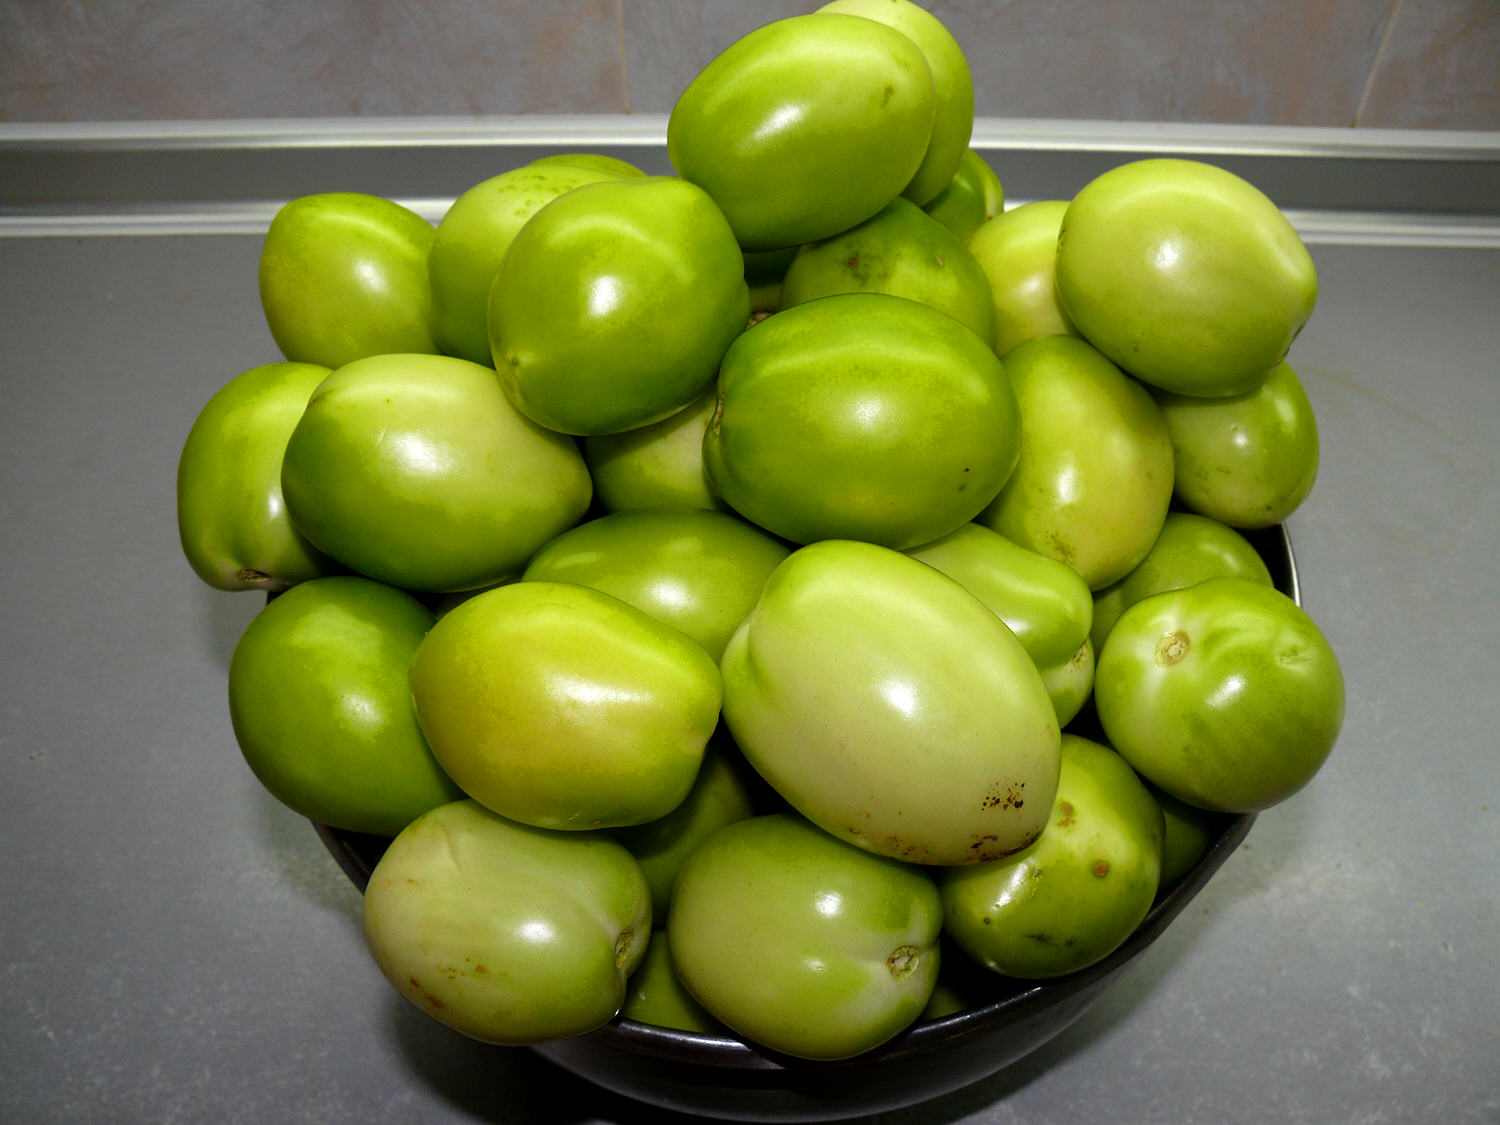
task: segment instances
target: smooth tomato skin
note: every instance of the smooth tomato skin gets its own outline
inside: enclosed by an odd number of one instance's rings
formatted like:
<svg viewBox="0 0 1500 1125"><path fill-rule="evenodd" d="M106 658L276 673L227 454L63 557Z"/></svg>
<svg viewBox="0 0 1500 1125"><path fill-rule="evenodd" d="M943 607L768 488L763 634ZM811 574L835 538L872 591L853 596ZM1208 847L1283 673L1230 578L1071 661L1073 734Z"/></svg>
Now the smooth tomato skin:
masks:
<svg viewBox="0 0 1500 1125"><path fill-rule="evenodd" d="M276 798L303 816L342 829L392 837L420 814L463 795L434 759L413 716L406 680L408 664L434 619L412 596L356 575L312 578L275 597L250 623L235 647L228 678L230 715L238 743L253 773Z"/></svg>
<svg viewBox="0 0 1500 1125"><path fill-rule="evenodd" d="M642 963L651 932L650 897L640 868L622 846L602 835L552 832L510 822L468 799L440 806L415 821L396 838L373 870L363 901L361 929L377 966L395 989L432 1018L478 1041L501 1044L529 1044L585 1033L613 1019L625 999L627 977Z"/></svg>
<svg viewBox="0 0 1500 1125"><path fill-rule="evenodd" d="M434 227L418 214L388 199L363 193L319 193L293 199L280 209L269 226L259 262L259 293L268 328L287 360L334 368L366 356L397 352L436 353L440 350L431 332L432 298L426 259L434 238Z"/></svg>
<svg viewBox="0 0 1500 1125"><path fill-rule="evenodd" d="M836 538L861 539L901 550L939 538L976 516L994 497L1017 461L1021 425L1009 379L986 343L949 316L917 302L881 293L840 294L783 310L743 333L726 353L718 381L718 408L704 438L704 461L713 489L736 511L775 534L797 543Z"/></svg>
<svg viewBox="0 0 1500 1125"><path fill-rule="evenodd" d="M994 310L993 348L1002 359L1019 344L1043 336L1056 334L1081 335L1057 300L1055 271L1057 240L1062 218L1068 207L1067 202L1044 200L1021 205L984 223L969 236L966 245L986 276Z"/></svg>
<svg viewBox="0 0 1500 1125"><path fill-rule="evenodd" d="M1337 657L1316 624L1290 598L1271 587L1244 578L1215 578L1145 599L1123 612L1110 632L1096 669L1095 698L1100 721L1110 742L1144 778L1181 800L1204 809L1234 813L1261 811L1287 798L1310 782L1333 748L1344 716L1344 681Z"/></svg>
<svg viewBox="0 0 1500 1125"><path fill-rule="evenodd" d="M682 410L655 423L614 434L587 436L582 441L583 454L592 477L597 500L607 511L614 512L657 506L685 506L725 512L729 506L714 492L703 462L704 435L717 407L717 390L712 386Z"/></svg>
<svg viewBox="0 0 1500 1125"><path fill-rule="evenodd" d="M990 864L944 871L940 877L945 930L966 953L992 971L1023 979L1045 979L1080 970L1106 957L1135 930L1148 912L1160 883L1164 835L1163 815L1150 792L1121 756L1104 745L1067 733L1062 738L1061 774L1051 817L1041 836L1024 850Z"/></svg>
<svg viewBox="0 0 1500 1125"><path fill-rule="evenodd" d="M1235 528L1258 529L1281 523L1301 505L1314 485L1320 461L1320 445L1315 412L1294 369L1282 362L1255 390L1230 398L1208 400L1158 392L1157 397L1171 437L1176 465L1176 496L1183 505Z"/></svg>
<svg viewBox="0 0 1500 1125"><path fill-rule="evenodd" d="M1177 393L1213 398L1253 390L1282 359L1314 308L1318 281L1311 257L1291 223L1261 191L1233 173L1204 162L1172 158L1131 161L1099 175L1076 195L1063 218L1056 265L1058 293L1065 309L1084 337L1123 369L1150 385Z"/></svg>
<svg viewBox="0 0 1500 1125"><path fill-rule="evenodd" d="M1005 196L1003 185L993 167L977 152L966 148L952 181L922 207L927 213L946 227L961 241L966 241L985 223L1004 212Z"/></svg>
<svg viewBox="0 0 1500 1125"><path fill-rule="evenodd" d="M788 247L831 236L871 217L906 188L926 157L936 112L936 92L931 68L921 49L908 36L879 22L854 16L814 12L778 20L751 31L711 61L682 92L668 119L668 158L679 176L704 188L726 215L741 246L748 252Z"/></svg>
<svg viewBox="0 0 1500 1125"><path fill-rule="evenodd" d="M643 1024L711 1035L724 1035L727 1029L704 1009L683 986L672 964L668 931L659 926L652 934L643 959L627 981L627 991L620 1013L622 1017Z"/></svg>
<svg viewBox="0 0 1500 1125"><path fill-rule="evenodd" d="M488 332L494 365L509 398L524 414L551 430L577 435L616 433L658 421L684 408L711 385L725 350L746 325L751 307L743 256L722 213L702 189L675 177L647 176L603 180L568 191L539 210L513 238L488 295Z"/></svg>
<svg viewBox="0 0 1500 1125"><path fill-rule="evenodd" d="M1024 547L982 525L970 523L939 539L905 552L954 579L1004 621L1039 667L1071 661L1088 635L1093 609L1091 593L1079 575L1065 564Z"/></svg>
<svg viewBox="0 0 1500 1125"><path fill-rule="evenodd" d="M448 356L388 355L359 360L333 372L314 393L288 441L281 478L288 510L297 528L319 548L357 572L406 589L431 592L458 591L487 585L519 573L534 550L582 517L591 497L591 482L575 440L541 428L518 413L505 398L491 369Z"/></svg>
<svg viewBox="0 0 1500 1125"><path fill-rule="evenodd" d="M273 593L304 580L339 571L339 566L312 546L287 516L281 486L281 468L287 442L312 393L330 371L313 364L275 363L252 368L231 379L209 399L192 425L179 458L176 486L178 530L182 549L193 570L206 584L226 591L257 590Z"/></svg>
<svg viewBox="0 0 1500 1125"><path fill-rule="evenodd" d="M664 921L668 916L673 882L680 864L705 839L720 827L755 815L758 788L749 765L721 728L709 741L698 775L688 796L666 816L643 824L615 829L611 834L630 851L640 864L651 889L654 918Z"/></svg>
<svg viewBox="0 0 1500 1125"><path fill-rule="evenodd" d="M826 240L804 245L790 264L781 284L781 308L786 308L838 293L882 292L917 301L949 314L983 339L989 339L993 329L993 304L984 270L954 234L907 199L899 196L869 220Z"/></svg>
<svg viewBox="0 0 1500 1125"><path fill-rule="evenodd" d="M972 77L960 45L937 17L910 0L833 0L819 8L818 12L859 16L888 25L911 39L921 50L931 69L934 84L935 104L931 135L921 164L903 191L903 196L919 206L926 205L951 183L967 151L974 123L974 91Z"/></svg>
<svg viewBox="0 0 1500 1125"><path fill-rule="evenodd" d="M526 566L522 580L570 582L607 592L690 636L717 663L731 634L754 606L769 575L790 551L785 544L740 518L725 513L689 508L650 508L605 515L565 531L541 548Z"/></svg>
<svg viewBox="0 0 1500 1125"><path fill-rule="evenodd" d="M1071 658L1049 665L1041 665L1038 669L1053 706L1060 726L1065 726L1080 714L1091 695L1096 665L1095 647L1087 636Z"/></svg>
<svg viewBox="0 0 1500 1125"><path fill-rule="evenodd" d="M822 829L865 850L909 862L940 865L975 863L1022 848L1043 828L1056 780L1059 726L1039 673L1019 641L997 616L950 577L898 552L859 541L824 541L797 550L773 572L757 605L731 639L721 662L724 684L723 719L747 759L786 801Z"/></svg>
<svg viewBox="0 0 1500 1125"><path fill-rule="evenodd" d="M530 166L550 167L556 165L587 168L607 173L615 177L629 177L646 175L645 171L625 160L602 153L583 152L554 154L539 158L531 162Z"/></svg>
<svg viewBox="0 0 1500 1125"><path fill-rule="evenodd" d="M524 581L485 591L449 610L432 629L411 660L409 683L418 720L437 760L470 797L507 818L542 828L583 830L639 824L665 816L687 798L718 720L722 691L719 669L701 647L681 632L602 591L568 583Z"/></svg>
<svg viewBox="0 0 1500 1125"><path fill-rule="evenodd" d="M1005 364L1020 407L1021 451L1018 464L993 503L980 514L977 521L1024 546L1071 566L1094 591L1123 577L1146 555L1164 523L1173 490L1173 455L1166 424L1150 395L1085 341L1072 336L1052 335L1029 341L1009 352Z"/></svg>
<svg viewBox="0 0 1500 1125"><path fill-rule="evenodd" d="M1147 783L1163 814L1165 827L1161 882L1162 888L1170 888L1178 882L1197 864L1226 823L1227 815L1190 805Z"/></svg>
<svg viewBox="0 0 1500 1125"><path fill-rule="evenodd" d="M1274 583L1264 560L1244 536L1222 522L1188 512L1173 511L1168 513L1159 535L1144 559L1123 578L1098 592L1094 598L1093 625L1089 634L1097 650L1101 649L1111 627L1125 609L1148 596L1216 577L1241 577L1270 586Z"/></svg>
<svg viewBox="0 0 1500 1125"><path fill-rule="evenodd" d="M735 822L710 836L682 863L667 924L673 963L684 985L706 1010L736 1032L761 1045L795 1057L826 1060L852 1057L891 1039L919 1016L933 989L939 967L940 898L932 879L922 869L869 854L831 837L793 814L772 814Z"/></svg>
<svg viewBox="0 0 1500 1125"><path fill-rule="evenodd" d="M553 198L584 184L618 177L605 169L568 163L565 159L534 163L511 169L473 185L458 196L439 222L427 260L432 293L434 337L443 352L488 366L493 363L487 325L489 289L506 251L525 222Z"/></svg>

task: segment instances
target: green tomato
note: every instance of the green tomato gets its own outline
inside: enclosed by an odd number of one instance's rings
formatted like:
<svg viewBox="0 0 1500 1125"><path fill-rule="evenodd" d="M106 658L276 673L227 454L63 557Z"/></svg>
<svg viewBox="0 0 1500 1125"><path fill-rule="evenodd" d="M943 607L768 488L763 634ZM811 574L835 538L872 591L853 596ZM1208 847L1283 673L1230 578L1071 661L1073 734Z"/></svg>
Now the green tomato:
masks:
<svg viewBox="0 0 1500 1125"><path fill-rule="evenodd" d="M507 249L525 222L552 199L584 184L615 178L615 173L558 160L543 161L502 172L469 188L456 199L439 222L427 262L432 291L434 337L445 353L489 366L492 362L487 323L489 289Z"/></svg>
<svg viewBox="0 0 1500 1125"><path fill-rule="evenodd" d="M1147 915L1160 883L1164 830L1163 814L1147 788L1118 753L1097 743L1066 733L1062 740L1061 773L1051 819L1042 835L1025 850L986 865L945 871L940 878L945 931L976 961L998 974L1025 979L1046 979L1077 971L1101 960L1127 939Z"/></svg>
<svg viewBox="0 0 1500 1125"><path fill-rule="evenodd" d="M1020 430L1015 398L1003 368L985 343L952 318L925 305L884 293L839 294L780 312L742 334L726 352L718 383L718 408L704 440L704 460L713 489L738 512L776 534L798 543L830 538L862 539L901 549L934 540L969 521L991 501L1017 461Z"/></svg>
<svg viewBox="0 0 1500 1125"><path fill-rule="evenodd" d="M754 605L770 573L790 553L786 546L760 529L726 513L687 508L652 508L609 514L563 532L538 551L523 573L523 579L575 583L609 593L692 637L717 663L731 634Z"/></svg>
<svg viewBox="0 0 1500 1125"><path fill-rule="evenodd" d="M651 888L653 916L660 922L668 917L673 880L682 861L707 837L724 825L750 817L756 812L756 787L749 768L737 747L720 731L709 741L699 773L688 796L671 813L648 823L616 829L613 834L638 860Z"/></svg>
<svg viewBox="0 0 1500 1125"><path fill-rule="evenodd" d="M281 479L288 511L299 530L321 550L360 573L405 589L450 592L487 585L519 572L534 550L582 517L591 497L590 477L574 440L532 424L510 405L490 368L446 356L388 355L359 360L335 371L314 392L287 445Z"/></svg>
<svg viewBox="0 0 1500 1125"><path fill-rule="evenodd" d="M539 158L531 162L530 167L550 167L556 165L586 168L604 172L616 178L642 176L646 174L642 169L620 158L600 153L561 153Z"/></svg>
<svg viewBox="0 0 1500 1125"><path fill-rule="evenodd" d="M1030 341L1011 351L1004 362L1020 407L1021 449L1019 463L992 504L981 513L977 521L1022 545L1071 566L1093 590L1123 578L1146 555L1162 527L1171 498L1173 479L1172 449L1165 422L1150 395L1083 340L1055 334Z"/></svg>
<svg viewBox="0 0 1500 1125"><path fill-rule="evenodd" d="M735 822L711 835L685 860L679 871L668 929L672 959L682 983L706 1010L740 1035L760 1045L795 1057L826 1060L852 1057L888 1041L919 1017L932 991L939 968L940 901L933 880L919 868L872 855L841 842L792 815L774 814Z"/></svg>
<svg viewBox="0 0 1500 1125"><path fill-rule="evenodd" d="M412 659L409 676L412 700L421 726L438 761L468 795L503 816L539 827L568 830L616 827L653 821L678 807L690 791L720 714L721 678L714 661L688 636L608 594L568 583L525 581L486 591L451 609L432 629Z"/></svg>
<svg viewBox="0 0 1500 1125"><path fill-rule="evenodd" d="M979 264L951 231L908 200L899 196L870 219L833 237L803 246L787 269L781 288L781 307L787 308L833 294L870 292L885 293L917 301L949 314L988 342L992 335L993 305L986 277Z"/></svg>
<svg viewBox="0 0 1500 1125"><path fill-rule="evenodd" d="M292 523L285 510L280 478L286 444L313 391L329 373L327 368L311 364L276 363L255 367L235 377L212 396L192 425L180 456L176 484L178 529L182 549L193 570L206 583L219 589L277 592L295 583L336 571L338 566L311 545Z"/></svg>
<svg viewBox="0 0 1500 1125"><path fill-rule="evenodd" d="M960 45L937 17L910 0L833 0L819 8L819 12L859 16L886 24L910 38L921 50L931 69L935 95L935 109L930 139L921 164L902 194L919 206L927 204L950 184L968 150L974 119L974 89L971 75Z"/></svg>
<svg viewBox="0 0 1500 1125"><path fill-rule="evenodd" d="M652 934L643 959L627 982L628 990L620 1012L623 1017L639 1023L703 1034L722 1035L726 1029L698 1003L681 983L672 964L669 935L665 929L658 927Z"/></svg>
<svg viewBox="0 0 1500 1125"><path fill-rule="evenodd" d="M430 329L432 300L426 259L434 238L433 226L414 212L388 199L357 193L326 193L294 198L280 209L268 228L259 263L259 292L270 333L288 360L334 368L366 356L396 352L435 353L439 350Z"/></svg>
<svg viewBox="0 0 1500 1125"><path fill-rule="evenodd" d="M1254 547L1236 530L1216 520L1193 513L1170 511L1156 540L1143 560L1124 577L1096 594L1094 602L1094 622L1090 634L1097 651L1102 648L1111 626L1123 611L1146 597L1215 577L1243 577L1269 586L1274 584L1266 564Z"/></svg>
<svg viewBox="0 0 1500 1125"><path fill-rule="evenodd" d="M731 639L721 663L724 680L723 718L748 760L793 808L833 835L879 854L923 864L972 864L1022 848L1042 830L1056 781L1059 725L1037 669L1016 637L995 614L948 576L897 551L854 541L826 541L797 550L773 572L756 607Z"/></svg>
<svg viewBox="0 0 1500 1125"><path fill-rule="evenodd" d="M1069 316L1090 342L1127 372L1163 390L1205 397L1241 394L1254 389L1283 358L1312 311L1317 295L1317 276L1311 257L1290 222L1262 192L1235 174L1203 162L1172 158L1131 161L1103 173L1084 187L1069 206L1062 223L1056 266L1058 294Z"/></svg>
<svg viewBox="0 0 1500 1125"><path fill-rule="evenodd" d="M1096 665L1094 645L1086 636L1081 645L1069 659L1050 665L1039 666L1041 678L1051 700L1060 726L1065 726L1081 712L1092 691Z"/></svg>
<svg viewBox="0 0 1500 1125"><path fill-rule="evenodd" d="M624 1002L627 978L646 955L651 925L650 897L638 865L620 845L601 835L551 832L509 822L469 800L443 805L415 821L395 839L371 873L363 904L362 927L368 948L384 976L399 993L436 1020L487 1044L529 1044L585 1033L613 1019Z"/></svg>
<svg viewBox="0 0 1500 1125"><path fill-rule="evenodd" d="M1148 783L1148 787L1163 812L1165 825L1161 884L1163 888L1170 888L1183 878L1201 859L1214 839L1223 828L1227 819L1225 815L1193 806Z"/></svg>
<svg viewBox="0 0 1500 1125"><path fill-rule="evenodd" d="M1056 294L1055 273L1056 251L1060 224L1069 204L1061 201L1040 201L1019 206L982 224L968 239L966 245L986 276L994 309L993 348L1003 358L1021 343L1046 335L1063 334L1076 336L1080 334L1060 305Z"/></svg>
<svg viewBox="0 0 1500 1125"><path fill-rule="evenodd" d="M937 540L909 550L908 554L953 578L1003 620L1039 667L1071 662L1088 635L1092 612L1091 593L1079 575L1066 565L1020 545L982 525L970 523Z"/></svg>
<svg viewBox="0 0 1500 1125"><path fill-rule="evenodd" d="M965 242L985 223L1000 215L1004 209L1005 196L1002 184L993 168L984 157L972 149L966 149L955 174L949 184L924 206L924 210Z"/></svg>
<svg viewBox="0 0 1500 1125"><path fill-rule="evenodd" d="M749 297L742 254L726 221L707 193L682 179L654 176L605 180L575 188L540 209L514 238L489 291L488 324L491 351L505 392L523 413L548 429L579 435L619 432L658 421L684 408L711 385L724 351L749 320Z"/></svg>
<svg viewBox="0 0 1500 1125"><path fill-rule="evenodd" d="M1097 663L1095 697L1099 719L1110 742L1147 780L1188 804L1223 812L1254 812L1277 804L1305 786L1330 754L1344 715L1344 680L1335 654L1318 627L1290 598L1271 587L1244 578L1216 578L1150 597L1125 610L1112 629Z"/></svg>
<svg viewBox="0 0 1500 1125"><path fill-rule="evenodd" d="M774 21L749 32L710 62L683 91L668 119L668 157L679 176L704 188L723 211L743 249L754 251L788 247L828 237L871 217L905 189L923 163L933 133L937 98L932 70L922 50L903 33L869 18L815 12Z"/></svg>
<svg viewBox="0 0 1500 1125"><path fill-rule="evenodd" d="M1232 398L1205 399L1160 393L1156 396L1171 435L1176 465L1176 496L1184 506L1236 528L1257 529L1281 523L1300 506L1313 487L1319 464L1319 439L1315 413L1295 372L1283 362L1254 390Z"/></svg>
<svg viewBox="0 0 1500 1125"><path fill-rule="evenodd" d="M392 837L421 813L463 795L436 762L415 720L407 687L407 666L433 622L432 615L410 595L358 576L334 576L307 580L275 598L251 621L236 645L228 676L230 715L237 740L252 772L276 798L300 814L338 828Z"/></svg>
<svg viewBox="0 0 1500 1125"><path fill-rule="evenodd" d="M717 388L711 387L682 410L658 422L615 434L587 436L582 441L584 459L591 473L596 497L605 509L613 512L664 505L726 510L727 506L711 488L703 462L704 435L717 407Z"/></svg>

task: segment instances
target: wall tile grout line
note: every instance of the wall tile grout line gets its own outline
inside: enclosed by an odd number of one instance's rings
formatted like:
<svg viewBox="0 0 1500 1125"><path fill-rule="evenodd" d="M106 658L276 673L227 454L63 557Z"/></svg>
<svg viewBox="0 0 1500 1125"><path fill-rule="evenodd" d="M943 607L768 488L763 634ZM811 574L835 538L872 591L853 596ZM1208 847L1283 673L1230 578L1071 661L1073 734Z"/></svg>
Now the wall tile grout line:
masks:
<svg viewBox="0 0 1500 1125"><path fill-rule="evenodd" d="M1375 55L1371 62L1350 127L1359 128L1365 112L1367 103L1379 72L1384 62L1394 30L1401 15L1405 0L1393 0L1390 11L1387 17Z"/></svg>

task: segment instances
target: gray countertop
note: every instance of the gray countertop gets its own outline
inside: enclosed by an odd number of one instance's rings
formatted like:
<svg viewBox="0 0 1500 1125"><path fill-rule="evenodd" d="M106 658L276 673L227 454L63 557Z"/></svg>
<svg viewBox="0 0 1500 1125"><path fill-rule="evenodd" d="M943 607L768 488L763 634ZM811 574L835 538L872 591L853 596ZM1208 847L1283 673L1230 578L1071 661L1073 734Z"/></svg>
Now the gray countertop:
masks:
<svg viewBox="0 0 1500 1125"><path fill-rule="evenodd" d="M232 375L277 356L258 309L255 234L68 235L0 237L0 370L3 374L0 740L0 1120L19 1122L647 1122L665 1115L595 1089L523 1050L481 1047L434 1025L386 986L361 944L358 897L307 823L262 791L241 760L228 719L225 682L230 651L261 599L208 590L190 572L176 542L174 479L180 445L203 402ZM1500 918L1500 697L1495 669L1500 617L1500 248L1398 244L1363 234L1358 242L1314 242L1322 297L1291 356L1321 420L1323 467L1311 497L1289 522L1306 606L1339 652L1348 682L1348 719L1331 760L1309 788L1269 812L1183 916L1080 1021L1016 1065L954 1096L882 1118L889 1122L1500 1122Z"/></svg>

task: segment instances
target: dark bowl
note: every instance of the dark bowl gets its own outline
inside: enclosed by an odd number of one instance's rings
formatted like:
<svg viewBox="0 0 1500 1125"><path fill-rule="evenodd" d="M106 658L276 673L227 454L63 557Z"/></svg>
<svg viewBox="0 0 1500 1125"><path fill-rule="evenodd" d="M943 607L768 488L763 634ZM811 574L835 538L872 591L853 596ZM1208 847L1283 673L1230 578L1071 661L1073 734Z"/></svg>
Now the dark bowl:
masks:
<svg viewBox="0 0 1500 1125"><path fill-rule="evenodd" d="M533 1046L534 1050L575 1075L639 1101L676 1111L743 1121L818 1121L858 1116L917 1104L982 1080L1030 1053L1077 1020L1193 899L1249 832L1255 815L1224 816L1206 852L1178 882L1163 891L1136 932L1107 957L1082 971L1038 983L992 978L984 1003L951 1015L920 1021L891 1041L859 1057L835 1062L810 1062L776 1055L733 1037L696 1034L618 1019L588 1034ZM349 878L362 890L387 840L319 826L317 832ZM1290 539L1281 526L1246 534L1267 564L1277 588L1300 603L1300 591Z"/></svg>

